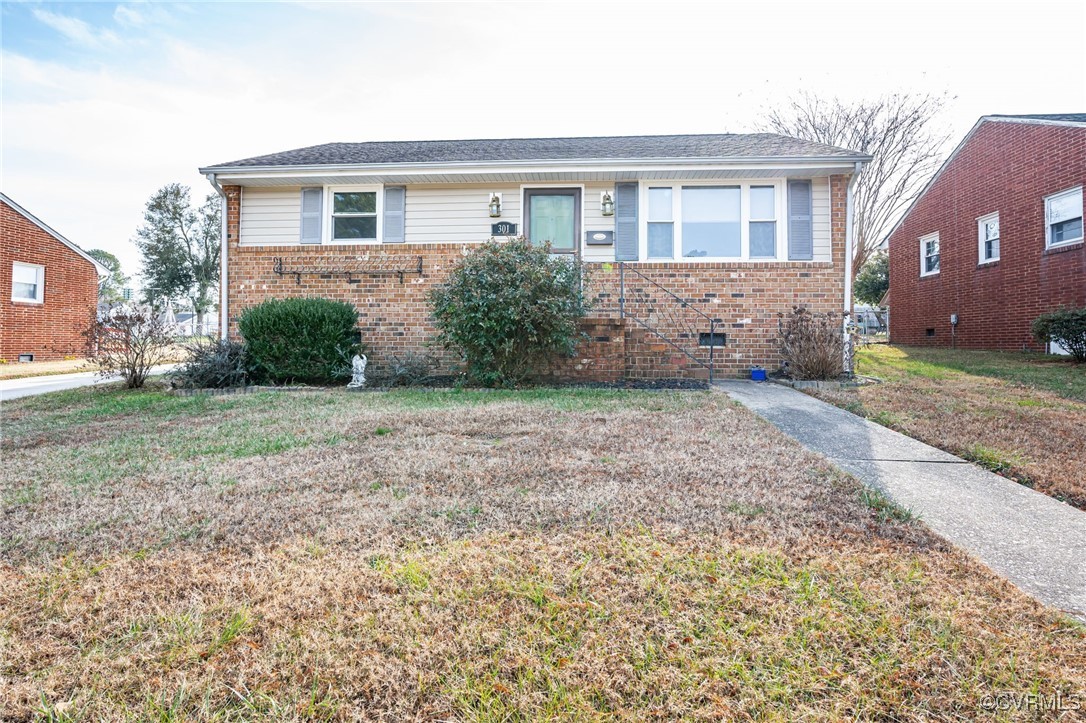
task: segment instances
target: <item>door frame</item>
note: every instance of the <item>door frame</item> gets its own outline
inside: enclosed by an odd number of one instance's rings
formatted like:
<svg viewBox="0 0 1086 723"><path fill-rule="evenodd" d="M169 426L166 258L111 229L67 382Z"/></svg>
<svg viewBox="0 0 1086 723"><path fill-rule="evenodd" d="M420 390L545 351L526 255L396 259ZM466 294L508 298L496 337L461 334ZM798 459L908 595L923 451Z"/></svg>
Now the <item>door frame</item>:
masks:
<svg viewBox="0 0 1086 723"><path fill-rule="evenodd" d="M575 223L574 236L574 246L572 250L552 250L553 254L581 256L584 228L584 195L585 189L583 184L556 184L554 185L521 185L521 226L524 237L530 239L530 227L529 198L533 195L556 195L559 191L566 195L572 195L574 199L574 219Z"/></svg>

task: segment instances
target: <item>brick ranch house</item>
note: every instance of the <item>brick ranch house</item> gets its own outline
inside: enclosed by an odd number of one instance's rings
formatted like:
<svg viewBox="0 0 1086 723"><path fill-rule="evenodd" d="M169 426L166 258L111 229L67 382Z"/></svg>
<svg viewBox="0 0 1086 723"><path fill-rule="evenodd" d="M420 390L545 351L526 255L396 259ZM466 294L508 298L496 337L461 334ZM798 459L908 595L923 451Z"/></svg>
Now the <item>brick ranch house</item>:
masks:
<svg viewBox="0 0 1086 723"><path fill-rule="evenodd" d="M2 223L2 242L0 246L0 288L5 289L0 317L0 358L9 361L47 361L80 354L85 344L83 333L89 326L97 308L99 275L107 273L107 269L81 249L4 194L0 193L0 219Z"/></svg>
<svg viewBox="0 0 1086 723"><path fill-rule="evenodd" d="M1044 350L1031 336L1030 324L1038 315L1059 307L1086 307L1086 248L1083 241L1083 188L1086 183L1086 114L983 116L972 128L889 235L891 334L892 343L1006 350Z"/></svg>
<svg viewBox="0 0 1086 723"><path fill-rule="evenodd" d="M584 261L595 306L584 326L588 337L576 358L560 365L555 374L591 379L705 376L711 353L717 374L739 374L756 365L774 368L780 363L774 349L778 313L799 305L818 311L841 312L850 308L851 180L870 157L846 149L770 134L332 143L200 168L225 202L221 308L223 335L236 335L238 313L267 298L313 295L349 301L358 308L363 339L376 366L390 354L424 350L433 333L426 295L473 246L493 238L522 235Z"/></svg>

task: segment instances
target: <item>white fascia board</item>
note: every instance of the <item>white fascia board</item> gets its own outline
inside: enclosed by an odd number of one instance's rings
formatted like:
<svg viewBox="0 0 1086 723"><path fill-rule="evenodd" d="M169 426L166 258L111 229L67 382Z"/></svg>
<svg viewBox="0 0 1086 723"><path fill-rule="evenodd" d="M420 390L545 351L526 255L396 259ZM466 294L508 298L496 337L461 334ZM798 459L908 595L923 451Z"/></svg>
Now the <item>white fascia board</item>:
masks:
<svg viewBox="0 0 1086 723"><path fill-rule="evenodd" d="M64 237L6 195L0 192L0 199L21 215L60 242L94 265L99 277L109 274L109 269L91 256L78 246Z"/></svg>

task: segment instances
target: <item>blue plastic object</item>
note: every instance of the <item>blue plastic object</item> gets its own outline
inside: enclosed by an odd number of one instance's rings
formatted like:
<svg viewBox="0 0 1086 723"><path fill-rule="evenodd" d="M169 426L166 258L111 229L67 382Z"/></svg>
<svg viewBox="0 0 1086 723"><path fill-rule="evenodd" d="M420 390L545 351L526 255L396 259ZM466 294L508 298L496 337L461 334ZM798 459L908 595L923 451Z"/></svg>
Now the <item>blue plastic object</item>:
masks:
<svg viewBox="0 0 1086 723"><path fill-rule="evenodd" d="M767 378L765 369L759 367L755 367L751 369L750 376L752 381L766 381Z"/></svg>

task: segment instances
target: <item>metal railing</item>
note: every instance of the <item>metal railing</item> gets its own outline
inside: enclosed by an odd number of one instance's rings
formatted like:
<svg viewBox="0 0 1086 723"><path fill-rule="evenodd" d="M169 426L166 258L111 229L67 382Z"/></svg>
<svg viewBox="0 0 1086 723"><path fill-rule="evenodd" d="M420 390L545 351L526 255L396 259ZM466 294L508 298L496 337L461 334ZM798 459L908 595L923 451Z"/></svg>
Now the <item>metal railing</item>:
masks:
<svg viewBox="0 0 1086 723"><path fill-rule="evenodd" d="M717 328L718 320L704 313L650 277L623 262L619 262L619 314L622 319L631 319L701 367L708 369L710 383L714 378L714 353L717 342ZM632 274L638 283L644 282L662 294L666 304L655 304L656 299L650 296L648 302L641 298L636 305L653 304L651 311L654 315L662 315L663 319L654 326L649 319L642 318L633 311L627 301L627 274ZM696 319L709 325L709 353L707 362L679 343L684 335L695 350L701 348L700 339L701 332L683 312L690 311ZM656 326L679 331L676 341L663 334Z"/></svg>

